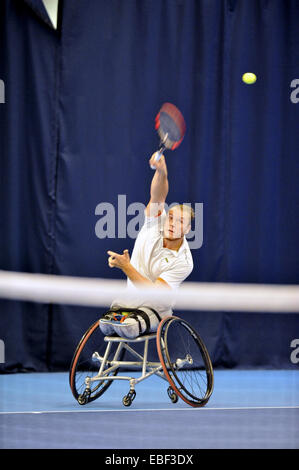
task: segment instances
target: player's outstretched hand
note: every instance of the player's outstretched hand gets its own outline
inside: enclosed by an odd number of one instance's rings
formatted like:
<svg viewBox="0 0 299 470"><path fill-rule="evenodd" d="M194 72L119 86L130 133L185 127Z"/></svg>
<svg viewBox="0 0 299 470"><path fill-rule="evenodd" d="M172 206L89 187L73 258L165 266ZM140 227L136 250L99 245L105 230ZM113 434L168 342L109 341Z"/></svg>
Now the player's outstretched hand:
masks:
<svg viewBox="0 0 299 470"><path fill-rule="evenodd" d="M125 268L130 262L130 257L129 252L127 249L123 251L123 254L119 254L112 251L107 251L108 255L109 255L108 262L109 267L114 268L112 267L117 267L121 269Z"/></svg>

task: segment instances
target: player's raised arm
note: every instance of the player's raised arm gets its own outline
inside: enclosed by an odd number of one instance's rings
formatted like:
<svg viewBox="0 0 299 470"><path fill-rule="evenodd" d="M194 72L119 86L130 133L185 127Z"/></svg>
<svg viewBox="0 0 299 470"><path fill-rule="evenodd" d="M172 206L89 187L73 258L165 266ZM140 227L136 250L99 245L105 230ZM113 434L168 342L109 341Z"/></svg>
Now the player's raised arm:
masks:
<svg viewBox="0 0 299 470"><path fill-rule="evenodd" d="M151 183L150 192L150 200L146 208L145 213L147 217L152 217L156 216L163 211L165 202L169 189L167 168L164 156L163 154L159 160L160 161L155 161L155 152L149 161L149 166L154 166L156 170Z"/></svg>

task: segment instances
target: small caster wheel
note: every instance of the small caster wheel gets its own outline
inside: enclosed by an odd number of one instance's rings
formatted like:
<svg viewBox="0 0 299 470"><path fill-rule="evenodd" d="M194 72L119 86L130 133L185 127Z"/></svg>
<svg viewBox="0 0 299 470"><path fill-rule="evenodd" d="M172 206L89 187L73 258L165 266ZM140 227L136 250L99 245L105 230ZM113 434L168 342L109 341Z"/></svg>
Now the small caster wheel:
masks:
<svg viewBox="0 0 299 470"><path fill-rule="evenodd" d="M84 405L88 403L89 402L90 390L86 391L84 391L83 394L81 394L79 395L77 400L80 405Z"/></svg>
<svg viewBox="0 0 299 470"><path fill-rule="evenodd" d="M124 406L131 406L132 403L136 395L136 393L133 389L133 391L131 391L125 396L124 396L122 401Z"/></svg>
<svg viewBox="0 0 299 470"><path fill-rule="evenodd" d="M176 403L178 400L178 396L173 390L170 386L167 390L168 395L172 402L172 403Z"/></svg>
<svg viewBox="0 0 299 470"><path fill-rule="evenodd" d="M132 403L132 401L128 396L124 396L122 401L124 406L128 406L127 407L131 405Z"/></svg>
<svg viewBox="0 0 299 470"><path fill-rule="evenodd" d="M80 405L84 405L88 402L88 398L82 394L81 396L80 394L77 400Z"/></svg>

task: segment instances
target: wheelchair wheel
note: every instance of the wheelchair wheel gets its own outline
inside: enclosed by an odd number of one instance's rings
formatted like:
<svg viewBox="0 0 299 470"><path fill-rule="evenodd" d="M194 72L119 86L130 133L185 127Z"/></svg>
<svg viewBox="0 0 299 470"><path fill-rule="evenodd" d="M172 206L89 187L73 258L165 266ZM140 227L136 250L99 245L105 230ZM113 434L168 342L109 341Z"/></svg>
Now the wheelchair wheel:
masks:
<svg viewBox="0 0 299 470"><path fill-rule="evenodd" d="M69 374L69 382L72 393L75 399L82 405L86 404L98 398L108 389L112 382L112 380L97 380L91 383L89 388L86 384L86 379L90 379L98 374L100 367L100 361L94 359L94 354L98 353L99 356L103 357L108 343L104 342L104 336L99 327L99 321L95 321L85 333L81 339L75 351L71 364ZM114 359L118 343L113 343L108 357L108 361ZM122 349L119 355L115 360L122 360L126 351ZM112 371L109 375L117 375L119 368Z"/></svg>
<svg viewBox="0 0 299 470"><path fill-rule="evenodd" d="M172 316L165 318L160 322L157 333L157 347L159 358L163 368L164 373L170 385L175 393L191 406L196 407L204 406L208 401L213 391L214 377L212 364L207 349L199 335L189 323L177 317Z"/></svg>

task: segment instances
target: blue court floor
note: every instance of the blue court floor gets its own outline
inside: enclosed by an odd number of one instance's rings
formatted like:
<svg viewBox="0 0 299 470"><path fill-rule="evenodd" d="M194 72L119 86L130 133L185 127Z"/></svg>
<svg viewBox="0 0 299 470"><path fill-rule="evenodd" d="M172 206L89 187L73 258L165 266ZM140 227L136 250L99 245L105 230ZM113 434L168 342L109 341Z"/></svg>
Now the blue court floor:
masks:
<svg viewBox="0 0 299 470"><path fill-rule="evenodd" d="M69 388L67 373L41 373L9 374L0 376L0 449L7 449L167 449L299 449L299 370L215 370L214 393L205 408L193 408L180 400L176 404L172 404L167 395L167 383L156 376L151 377L136 386L137 395L130 408L123 407L122 398L129 390L128 381L115 381L104 395L97 400L85 406L79 406L74 399Z"/></svg>

